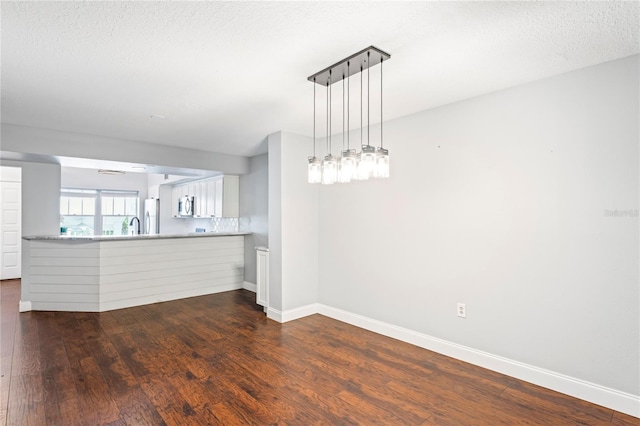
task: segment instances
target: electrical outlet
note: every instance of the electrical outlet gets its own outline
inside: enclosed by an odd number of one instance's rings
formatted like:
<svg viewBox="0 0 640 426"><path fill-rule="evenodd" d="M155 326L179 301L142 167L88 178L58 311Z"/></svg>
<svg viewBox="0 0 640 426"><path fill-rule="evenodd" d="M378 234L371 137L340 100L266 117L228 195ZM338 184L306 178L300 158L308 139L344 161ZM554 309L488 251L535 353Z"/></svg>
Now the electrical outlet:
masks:
<svg viewBox="0 0 640 426"><path fill-rule="evenodd" d="M466 304L462 303L457 303L457 316L461 318L466 318Z"/></svg>

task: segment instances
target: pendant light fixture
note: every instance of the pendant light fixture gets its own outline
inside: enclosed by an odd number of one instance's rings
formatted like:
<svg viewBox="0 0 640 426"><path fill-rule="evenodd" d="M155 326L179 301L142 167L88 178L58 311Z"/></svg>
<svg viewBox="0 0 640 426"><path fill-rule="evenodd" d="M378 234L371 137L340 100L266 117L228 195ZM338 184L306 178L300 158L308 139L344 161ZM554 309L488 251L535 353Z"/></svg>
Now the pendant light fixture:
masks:
<svg viewBox="0 0 640 426"><path fill-rule="evenodd" d="M382 137L382 62L390 58L389 54L373 46L371 46L309 77L308 80L314 83L314 149L313 156L309 157L308 174L308 183L315 183L332 184L336 182L348 183L353 179L366 180L371 177L382 178L389 177L389 159L388 150L384 149ZM339 158L333 157L331 149L331 124L332 120L331 85L341 79L332 76L342 76L343 89L342 150ZM322 164L316 157L315 147L316 141L316 107L315 84L319 84L327 87L327 151ZM380 81L380 119L380 145L377 149L371 145L370 130L370 67L381 64ZM360 127L361 149L359 153L350 147L350 77L360 71ZM363 94L363 88L364 70L367 70L367 141L364 145L364 134L363 119L364 115Z"/></svg>

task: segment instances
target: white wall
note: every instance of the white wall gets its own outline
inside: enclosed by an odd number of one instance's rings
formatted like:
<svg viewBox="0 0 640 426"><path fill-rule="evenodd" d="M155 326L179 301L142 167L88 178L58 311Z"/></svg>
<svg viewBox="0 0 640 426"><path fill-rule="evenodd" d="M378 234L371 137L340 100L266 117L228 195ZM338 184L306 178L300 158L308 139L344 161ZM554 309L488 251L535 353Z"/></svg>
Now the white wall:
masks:
<svg viewBox="0 0 640 426"><path fill-rule="evenodd" d="M108 175L98 173L98 170L72 167L61 167L61 186L65 188L98 189L138 191L140 200L147 198L148 180L147 175L143 173L128 173L121 175Z"/></svg>
<svg viewBox="0 0 640 426"><path fill-rule="evenodd" d="M269 308L282 311L282 295L283 291L282 272L282 202L282 141L282 134L279 132L268 136L268 212L269 246L269 287L268 292Z"/></svg>
<svg viewBox="0 0 640 426"><path fill-rule="evenodd" d="M240 176L240 218L249 218L251 234L245 237L245 257L244 280L251 283L256 283L256 259L255 246L268 246L268 158L267 154L250 157L250 170L248 174Z"/></svg>
<svg viewBox="0 0 640 426"><path fill-rule="evenodd" d="M283 310L289 310L316 302L318 297L318 232L319 194L317 185L310 187L307 181L307 165L306 158L312 146L312 139L291 133L281 132L281 202L282 238Z"/></svg>
<svg viewBox="0 0 640 426"><path fill-rule="evenodd" d="M148 189L147 194L147 198L160 198L159 191L160 185L167 184L184 179L184 176L149 173L145 176L147 176L147 185Z"/></svg>
<svg viewBox="0 0 640 426"><path fill-rule="evenodd" d="M270 308L287 312L317 302L318 293L318 187L308 185L306 181L307 162L306 158L312 143L310 138L283 132L268 136L269 190L268 213L270 258L269 263L270 272L269 293Z"/></svg>
<svg viewBox="0 0 640 426"><path fill-rule="evenodd" d="M60 189L60 166L56 164L35 163L1 160L0 165L22 167L22 235L59 235L60 229L60 211L59 207Z"/></svg>
<svg viewBox="0 0 640 426"><path fill-rule="evenodd" d="M391 158L391 179L321 187L319 229L319 303L623 392L640 396L639 223L639 114L638 55L386 122L385 139ZM456 302L467 303L467 319L456 318ZM608 217L606 210L626 211L626 216ZM302 166L306 155L300 154L295 161Z"/></svg>

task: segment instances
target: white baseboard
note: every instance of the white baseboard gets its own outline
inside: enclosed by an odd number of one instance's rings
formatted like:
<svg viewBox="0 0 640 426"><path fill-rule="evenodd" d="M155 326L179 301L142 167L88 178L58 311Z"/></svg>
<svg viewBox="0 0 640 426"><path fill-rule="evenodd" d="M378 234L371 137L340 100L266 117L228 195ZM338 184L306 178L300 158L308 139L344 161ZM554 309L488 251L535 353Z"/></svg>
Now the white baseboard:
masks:
<svg viewBox="0 0 640 426"><path fill-rule="evenodd" d="M21 299L19 302L19 312L25 312L30 311L32 310L32 306L31 301L24 301L24 303Z"/></svg>
<svg viewBox="0 0 640 426"><path fill-rule="evenodd" d="M257 291L257 287L255 283L247 282L248 281L243 281L243 285L242 288L253 292L256 293Z"/></svg>
<svg viewBox="0 0 640 426"><path fill-rule="evenodd" d="M282 322L286 322L294 320L301 318L318 313L318 303L312 304L293 309L282 312Z"/></svg>
<svg viewBox="0 0 640 426"><path fill-rule="evenodd" d="M318 313L318 304L314 303L309 305L304 306L285 311L280 311L276 309L270 307L266 309L267 317L281 323L287 322Z"/></svg>
<svg viewBox="0 0 640 426"><path fill-rule="evenodd" d="M267 307L266 306L265 311L266 313L268 318L278 322L282 323L282 311L277 310L273 308Z"/></svg>

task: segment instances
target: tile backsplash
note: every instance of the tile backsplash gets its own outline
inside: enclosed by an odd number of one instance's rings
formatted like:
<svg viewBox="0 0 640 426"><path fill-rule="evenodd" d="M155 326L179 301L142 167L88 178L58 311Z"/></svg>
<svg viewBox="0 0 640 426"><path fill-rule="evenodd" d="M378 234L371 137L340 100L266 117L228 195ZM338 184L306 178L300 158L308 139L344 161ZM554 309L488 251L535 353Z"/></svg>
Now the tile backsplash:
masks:
<svg viewBox="0 0 640 426"><path fill-rule="evenodd" d="M210 219L210 226L212 232L237 232L241 230L240 223L243 222L242 218L220 218L216 217Z"/></svg>

